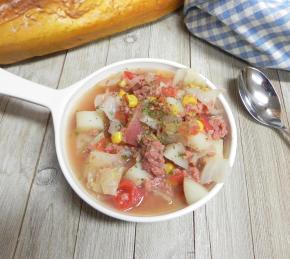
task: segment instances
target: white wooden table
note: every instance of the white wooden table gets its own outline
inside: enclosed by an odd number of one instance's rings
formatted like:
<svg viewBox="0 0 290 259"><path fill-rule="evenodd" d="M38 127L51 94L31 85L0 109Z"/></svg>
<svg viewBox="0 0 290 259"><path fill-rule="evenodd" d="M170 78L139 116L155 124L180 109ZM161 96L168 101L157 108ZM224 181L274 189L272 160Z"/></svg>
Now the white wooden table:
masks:
<svg viewBox="0 0 290 259"><path fill-rule="evenodd" d="M163 58L179 62L192 67L206 76L216 84L227 89L226 95L232 106L238 127L238 151L235 166L222 191L205 206L191 214L168 222L149 224L126 223L112 219L97 212L79 199L65 181L56 158L51 117L46 109L16 99L0 96L0 258L66 258L189 258L242 259L255 258L267 259L290 258L290 142L274 131L257 124L243 111L237 92L236 79L240 69L246 64L189 35L182 23L182 16L177 12L158 22L69 51L4 68L27 79L55 88L64 88L88 75L99 68L116 61L130 58L143 57ZM282 97L285 123L289 126L290 118L290 73L272 70L267 72Z"/></svg>

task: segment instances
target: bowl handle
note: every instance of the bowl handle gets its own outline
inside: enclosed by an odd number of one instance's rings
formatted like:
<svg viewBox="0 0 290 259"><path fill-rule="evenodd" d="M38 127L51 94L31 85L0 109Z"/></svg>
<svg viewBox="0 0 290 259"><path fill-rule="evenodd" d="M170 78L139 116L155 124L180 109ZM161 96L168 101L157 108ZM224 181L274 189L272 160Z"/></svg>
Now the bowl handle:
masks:
<svg viewBox="0 0 290 259"><path fill-rule="evenodd" d="M64 99L69 96L63 92L69 92L62 90L57 90L35 83L17 76L4 70L0 68L0 94L8 95L14 97L18 98L37 104L44 106L48 108L52 111L58 108L58 104L63 103Z"/></svg>

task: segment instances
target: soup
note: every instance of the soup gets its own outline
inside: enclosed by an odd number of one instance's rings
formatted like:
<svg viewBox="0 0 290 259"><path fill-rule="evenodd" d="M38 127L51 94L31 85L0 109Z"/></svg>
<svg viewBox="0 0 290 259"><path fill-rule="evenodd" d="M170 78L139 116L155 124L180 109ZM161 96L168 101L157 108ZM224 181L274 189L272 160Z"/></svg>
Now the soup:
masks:
<svg viewBox="0 0 290 259"><path fill-rule="evenodd" d="M210 89L202 78L192 70L181 69L176 72L143 70L124 71L104 81L86 93L75 107L70 124L68 138L68 153L73 169L83 186L98 200L115 209L129 214L146 216L164 214L178 210L196 202L205 196L216 183L222 182L229 168L228 160L224 156L224 140L228 133L228 127L222 112L218 107L217 100L220 90Z"/></svg>

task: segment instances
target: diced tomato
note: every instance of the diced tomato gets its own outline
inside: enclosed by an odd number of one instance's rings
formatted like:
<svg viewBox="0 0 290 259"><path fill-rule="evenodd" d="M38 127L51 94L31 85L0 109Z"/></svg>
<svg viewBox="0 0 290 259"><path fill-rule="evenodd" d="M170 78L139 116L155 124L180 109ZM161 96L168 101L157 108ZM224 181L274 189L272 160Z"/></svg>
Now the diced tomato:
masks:
<svg viewBox="0 0 290 259"><path fill-rule="evenodd" d="M155 78L156 81L158 81L156 82L160 84L161 82L167 85L172 85L172 78L166 77L160 75L156 75Z"/></svg>
<svg viewBox="0 0 290 259"><path fill-rule="evenodd" d="M205 131L207 132L211 130L213 130L213 128L210 124L209 122L209 118L207 116L203 115L200 116L200 121L203 123Z"/></svg>
<svg viewBox="0 0 290 259"><path fill-rule="evenodd" d="M123 125L127 123L128 119L128 115L123 112L119 111L118 110L115 114L115 118L120 121Z"/></svg>
<svg viewBox="0 0 290 259"><path fill-rule="evenodd" d="M176 97L177 93L177 89L174 87L163 87L161 90L161 94L167 97Z"/></svg>
<svg viewBox="0 0 290 259"><path fill-rule="evenodd" d="M187 136L191 135L195 135L199 132L199 128L198 125L193 125L189 123L185 122L183 123L181 123L178 129L179 134L186 137Z"/></svg>
<svg viewBox="0 0 290 259"><path fill-rule="evenodd" d="M189 134L190 132L190 135L195 135L199 133L199 126L198 125L194 125L190 130Z"/></svg>
<svg viewBox="0 0 290 259"><path fill-rule="evenodd" d="M106 138L101 139L99 142L98 141L95 145L96 150L101 151L105 151L106 145L107 145L107 141Z"/></svg>
<svg viewBox="0 0 290 259"><path fill-rule="evenodd" d="M123 78L126 79L131 80L137 75L132 72L128 71L124 71L123 74Z"/></svg>
<svg viewBox="0 0 290 259"><path fill-rule="evenodd" d="M117 154L119 150L120 146L119 146L115 144L109 144L105 147L104 152L112 154Z"/></svg>
<svg viewBox="0 0 290 259"><path fill-rule="evenodd" d="M183 178L184 180L185 173L184 171L179 169L175 169L174 172L174 174L168 177L169 180L172 184L177 185L182 184L183 182Z"/></svg>
<svg viewBox="0 0 290 259"><path fill-rule="evenodd" d="M178 198L179 197L181 199L185 199L185 194L184 193L183 186L180 185L179 188L176 189L175 192Z"/></svg>
<svg viewBox="0 0 290 259"><path fill-rule="evenodd" d="M142 201L144 197L145 192L142 188L138 188L132 181L128 180L122 180L119 185L117 193L117 195L113 197L113 201L116 207L117 208L121 210L128 210L134 207L139 205Z"/></svg>

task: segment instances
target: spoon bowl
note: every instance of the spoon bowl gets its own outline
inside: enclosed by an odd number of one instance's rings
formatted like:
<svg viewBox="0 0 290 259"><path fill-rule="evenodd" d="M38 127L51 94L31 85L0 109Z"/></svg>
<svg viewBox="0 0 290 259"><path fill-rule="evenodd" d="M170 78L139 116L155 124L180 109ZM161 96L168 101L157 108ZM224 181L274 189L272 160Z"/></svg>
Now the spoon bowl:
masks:
<svg viewBox="0 0 290 259"><path fill-rule="evenodd" d="M281 130L286 134L290 135L289 131L283 124L281 118L281 103L279 97L270 81L264 73L257 69L252 67L245 67L241 72L238 79L238 86L239 94L243 103L245 107L252 117L263 125Z"/></svg>

